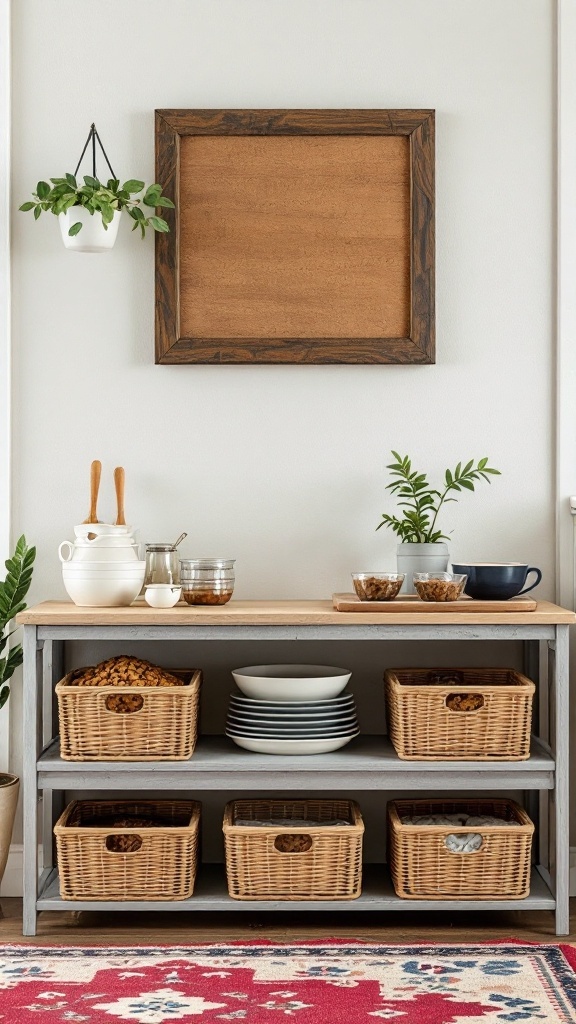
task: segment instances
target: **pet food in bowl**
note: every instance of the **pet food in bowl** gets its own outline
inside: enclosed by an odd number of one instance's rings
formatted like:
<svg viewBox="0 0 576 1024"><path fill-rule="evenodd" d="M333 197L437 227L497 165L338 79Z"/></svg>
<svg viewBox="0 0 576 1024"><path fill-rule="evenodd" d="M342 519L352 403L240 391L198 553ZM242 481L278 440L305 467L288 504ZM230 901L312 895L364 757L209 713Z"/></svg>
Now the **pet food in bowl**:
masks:
<svg viewBox="0 0 576 1024"><path fill-rule="evenodd" d="M361 600L370 601L389 601L394 600L400 591L406 575L401 573L367 572L365 573L352 573L353 584L357 595Z"/></svg>
<svg viewBox="0 0 576 1024"><path fill-rule="evenodd" d="M415 589L421 599L430 602L450 602L458 600L463 592L467 577L463 575L444 573L414 573L413 581Z"/></svg>

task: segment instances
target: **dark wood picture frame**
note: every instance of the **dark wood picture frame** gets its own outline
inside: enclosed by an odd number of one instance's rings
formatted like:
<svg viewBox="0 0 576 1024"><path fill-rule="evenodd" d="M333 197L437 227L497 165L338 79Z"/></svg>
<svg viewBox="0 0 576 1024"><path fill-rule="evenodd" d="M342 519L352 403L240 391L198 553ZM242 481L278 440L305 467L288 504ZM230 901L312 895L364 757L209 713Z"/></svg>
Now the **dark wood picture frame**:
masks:
<svg viewBox="0 0 576 1024"><path fill-rule="evenodd" d="M230 110L210 109L188 110L156 110L156 180L162 184L165 194L175 202L176 210L161 210L170 225L170 233L156 234L156 363L161 364L210 363L403 363L430 364L435 362L435 326L434 322L435 284L434 189L435 180L434 145L434 110ZM401 336L367 337L217 337L215 331L186 332L181 329L183 302L181 274L184 265L181 249L183 235L181 211L193 200L184 194L181 179L181 151L186 152L186 139L191 136L262 137L337 137L345 146L346 140L396 136L408 139L405 225L408 250L405 257L406 328Z"/></svg>

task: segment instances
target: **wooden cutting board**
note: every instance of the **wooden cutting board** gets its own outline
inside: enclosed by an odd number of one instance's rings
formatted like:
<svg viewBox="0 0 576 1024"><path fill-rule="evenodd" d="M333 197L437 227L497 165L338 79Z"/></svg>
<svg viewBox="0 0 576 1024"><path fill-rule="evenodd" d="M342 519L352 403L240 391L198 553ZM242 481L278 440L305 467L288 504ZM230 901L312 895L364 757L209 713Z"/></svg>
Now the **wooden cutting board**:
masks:
<svg viewBox="0 0 576 1024"><path fill-rule="evenodd" d="M519 597L505 600L475 600L465 596L457 601L447 602L425 602L416 595L406 595L390 601L363 601L352 593L334 593L332 598L334 610L346 612L397 613L414 612L423 613L485 612L530 612L536 610L537 603L534 599Z"/></svg>

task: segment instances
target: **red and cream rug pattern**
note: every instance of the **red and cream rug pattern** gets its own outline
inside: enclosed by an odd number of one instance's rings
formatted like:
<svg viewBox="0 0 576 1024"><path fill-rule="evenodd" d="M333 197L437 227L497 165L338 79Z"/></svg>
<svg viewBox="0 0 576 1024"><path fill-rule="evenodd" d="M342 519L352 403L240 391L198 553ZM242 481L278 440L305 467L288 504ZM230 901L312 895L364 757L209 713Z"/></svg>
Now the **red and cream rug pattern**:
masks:
<svg viewBox="0 0 576 1024"><path fill-rule="evenodd" d="M503 1024L509 1022L560 1024L576 1021L576 949L568 946L507 944L497 945L393 946L337 941L276 945L272 943L226 944L173 947L66 947L8 946L0 948L0 1024L122 1024L164 1024L172 1021L205 1024L375 1024L378 1020L403 1024Z"/></svg>

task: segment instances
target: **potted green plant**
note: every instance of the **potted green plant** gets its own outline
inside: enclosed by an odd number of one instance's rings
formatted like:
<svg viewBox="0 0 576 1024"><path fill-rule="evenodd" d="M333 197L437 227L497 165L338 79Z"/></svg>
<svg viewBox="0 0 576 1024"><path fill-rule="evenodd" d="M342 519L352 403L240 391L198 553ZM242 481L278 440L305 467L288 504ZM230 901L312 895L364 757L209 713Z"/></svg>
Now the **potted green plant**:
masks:
<svg viewBox="0 0 576 1024"><path fill-rule="evenodd" d="M93 124L74 174L70 173L44 181L39 181L31 198L18 208L24 212L32 212L37 220L43 212L49 212L58 217L63 241L66 248L81 252L108 252L115 243L123 209L134 222L133 230L139 229L143 238L148 227L157 232L169 232L169 224L155 212L157 208L174 208L174 202L162 194L162 185L155 183L146 187L143 180L129 179L123 183L115 176L94 124ZM96 141L100 146L111 175L104 184L96 175ZM77 178L79 168L90 141L92 145L92 174Z"/></svg>
<svg viewBox="0 0 576 1024"><path fill-rule="evenodd" d="M449 560L449 551L445 541L450 538L438 528L438 517L444 505L458 500L454 492L475 491L475 483L483 479L490 483L490 476L500 475L500 471L489 466L487 457L465 463L459 462L454 471L446 469L442 489L433 488L429 483L426 475L413 468L410 458L392 451L395 462L387 466L393 479L385 488L396 496L401 510L401 515L382 514L382 520L376 528L389 527L402 541L397 548L398 572L407 573L402 590L406 593L413 593L412 577L414 572L446 572Z"/></svg>
<svg viewBox="0 0 576 1024"><path fill-rule="evenodd" d="M131 179L122 184L118 179L109 179L105 185L97 178L86 174L80 182L73 175L68 173L62 178L51 178L49 183L45 181L38 182L32 199L22 204L19 209L25 212L33 210L37 220L43 212L50 212L58 217L64 244L67 248L80 252L100 252L110 250L115 243L122 211L125 210L134 221L133 231L139 228L143 238L148 227L159 232L169 232L169 226L165 220L155 214L155 207L174 207L172 201L162 194L162 187L155 183L145 188L144 181Z"/></svg>
<svg viewBox="0 0 576 1024"><path fill-rule="evenodd" d="M26 606L24 600L30 586L36 549L28 546L25 537L21 536L16 545L14 555L5 562L7 573L4 581L0 583L0 710L6 703L10 693L8 682L16 669L21 665L23 658L22 646L18 644L8 650L7 645L10 637L15 630L8 629L10 623L18 613L24 610ZM19 779L16 775L0 773L0 883L4 874L10 846L15 815L19 792Z"/></svg>

